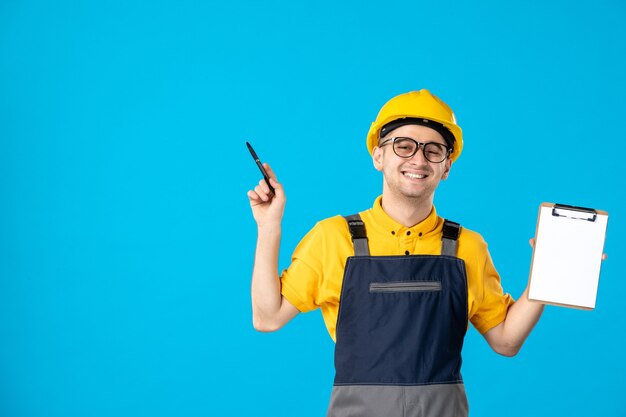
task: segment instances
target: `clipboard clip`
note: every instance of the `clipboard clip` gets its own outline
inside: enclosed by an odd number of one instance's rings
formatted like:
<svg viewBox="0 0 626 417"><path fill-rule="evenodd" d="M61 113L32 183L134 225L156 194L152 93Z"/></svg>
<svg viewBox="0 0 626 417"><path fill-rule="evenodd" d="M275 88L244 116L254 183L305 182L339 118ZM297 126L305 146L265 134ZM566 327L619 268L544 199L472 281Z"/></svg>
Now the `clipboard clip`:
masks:
<svg viewBox="0 0 626 417"><path fill-rule="evenodd" d="M581 207L562 204L555 204L552 210L552 215L558 217L563 217L581 220L586 220L591 222L595 222L597 217L597 213L595 209ZM558 213L559 210L564 211L581 213L586 215L580 216L575 216Z"/></svg>

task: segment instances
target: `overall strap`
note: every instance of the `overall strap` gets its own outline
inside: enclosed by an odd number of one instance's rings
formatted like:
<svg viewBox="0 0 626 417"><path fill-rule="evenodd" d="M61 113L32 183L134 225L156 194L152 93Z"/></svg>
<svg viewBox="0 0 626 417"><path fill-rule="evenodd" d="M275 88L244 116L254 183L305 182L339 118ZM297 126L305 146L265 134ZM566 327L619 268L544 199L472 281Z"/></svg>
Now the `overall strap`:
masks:
<svg viewBox="0 0 626 417"><path fill-rule="evenodd" d="M460 224L458 223L447 220L444 220L442 240L442 244L441 255L456 257L457 255L458 238L460 234L461 228Z"/></svg>
<svg viewBox="0 0 626 417"><path fill-rule="evenodd" d="M355 256L370 256L367 237L365 228L364 223L361 219L359 214L354 214L356 215L344 216L348 224L352 239L354 247Z"/></svg>

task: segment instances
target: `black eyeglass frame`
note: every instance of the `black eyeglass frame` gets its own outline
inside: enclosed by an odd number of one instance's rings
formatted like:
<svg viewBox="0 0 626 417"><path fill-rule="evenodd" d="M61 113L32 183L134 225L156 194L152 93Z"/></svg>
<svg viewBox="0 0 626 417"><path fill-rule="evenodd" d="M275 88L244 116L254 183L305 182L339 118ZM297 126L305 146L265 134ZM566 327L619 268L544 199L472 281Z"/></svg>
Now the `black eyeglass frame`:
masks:
<svg viewBox="0 0 626 417"><path fill-rule="evenodd" d="M434 163L441 163L445 161L453 151L452 147L436 142L419 142L411 138L407 137L393 137L385 140L377 146L382 147L392 141L394 146L392 148L395 154L399 157L407 159L412 158L419 150L421 145L422 152L424 156L429 162ZM399 155L395 149L395 145L396 141L401 139L404 140L409 140L415 143L416 145L415 151L410 155L406 156ZM433 161L427 156L425 151L425 147L431 144L440 146L446 149L446 152L442 160L438 161Z"/></svg>

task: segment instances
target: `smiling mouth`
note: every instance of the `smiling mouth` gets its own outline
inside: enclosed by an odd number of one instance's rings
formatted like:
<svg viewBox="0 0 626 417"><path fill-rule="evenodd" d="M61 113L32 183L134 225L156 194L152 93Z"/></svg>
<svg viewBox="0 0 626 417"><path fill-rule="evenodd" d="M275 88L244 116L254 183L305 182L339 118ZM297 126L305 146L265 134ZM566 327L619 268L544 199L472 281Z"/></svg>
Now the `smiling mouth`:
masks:
<svg viewBox="0 0 626 417"><path fill-rule="evenodd" d="M423 179L427 177L429 175L424 174L420 174L407 172L403 172L403 175L411 179Z"/></svg>

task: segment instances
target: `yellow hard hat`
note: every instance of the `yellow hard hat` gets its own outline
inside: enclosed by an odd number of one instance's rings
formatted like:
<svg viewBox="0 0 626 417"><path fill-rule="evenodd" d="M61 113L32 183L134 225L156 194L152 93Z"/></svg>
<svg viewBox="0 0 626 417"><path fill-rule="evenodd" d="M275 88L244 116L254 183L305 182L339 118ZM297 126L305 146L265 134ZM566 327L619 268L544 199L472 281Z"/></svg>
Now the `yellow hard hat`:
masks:
<svg viewBox="0 0 626 417"><path fill-rule="evenodd" d="M455 161L461 153L463 146L462 131L456 122L454 114L450 107L426 89L418 90L399 95L388 101L381 109L376 119L371 125L367 138L367 147L370 155L379 142L381 130L389 123L401 119L419 119L412 122L408 120L406 124L414 123L428 126L439 132L447 142L451 134L454 139L453 151L450 156L451 161Z"/></svg>

